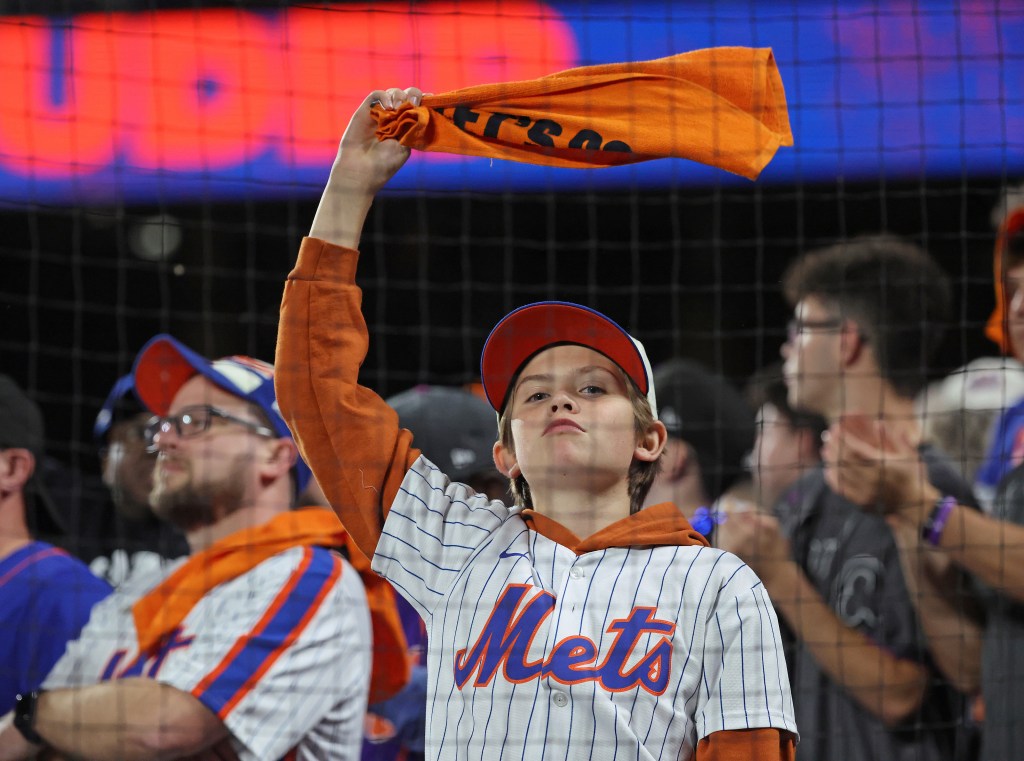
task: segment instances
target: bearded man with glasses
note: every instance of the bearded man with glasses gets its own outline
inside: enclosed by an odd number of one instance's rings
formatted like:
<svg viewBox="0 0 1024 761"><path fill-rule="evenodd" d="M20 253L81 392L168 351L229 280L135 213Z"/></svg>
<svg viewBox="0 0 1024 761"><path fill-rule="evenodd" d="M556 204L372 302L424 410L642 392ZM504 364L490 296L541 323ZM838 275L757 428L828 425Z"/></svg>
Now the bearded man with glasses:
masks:
<svg viewBox="0 0 1024 761"><path fill-rule="evenodd" d="M966 740L960 733L966 703L954 688L967 692L977 689L967 665L979 657L979 635L964 609L964 579L943 558L904 555L897 545L907 543L906 528L887 522L880 509L865 509L840 495L838 485L852 476L825 444L826 463L801 476L775 505L733 506L717 535L719 546L742 557L754 568L795 640L789 657L797 722L802 734L797 759L941 761L955 758ZM920 431L913 402L950 314L951 289L948 278L922 249L890 236L860 238L803 255L789 267L783 282L785 296L794 311L781 352L790 407L826 418L833 436L840 427L852 427L869 437L884 420L893 434L920 444ZM970 490L946 458L931 446L921 445L929 479L945 494L973 504ZM922 622L915 605L941 611Z"/></svg>
<svg viewBox="0 0 1024 761"><path fill-rule="evenodd" d="M134 576L94 610L88 624L49 674L39 691L19 696L17 708L0 722L0 759L30 758L45 748L62 757L118 760L191 757L229 759L358 758L371 672L371 619L363 582L341 553L347 536L332 510L292 510L297 496L311 478L277 409L271 365L244 356L209 361L168 335L151 340L137 356L132 376L137 395L154 417L143 432L156 457L150 502L155 513L185 534L191 555L168 568ZM403 652L398 652L396 674L407 668Z"/></svg>

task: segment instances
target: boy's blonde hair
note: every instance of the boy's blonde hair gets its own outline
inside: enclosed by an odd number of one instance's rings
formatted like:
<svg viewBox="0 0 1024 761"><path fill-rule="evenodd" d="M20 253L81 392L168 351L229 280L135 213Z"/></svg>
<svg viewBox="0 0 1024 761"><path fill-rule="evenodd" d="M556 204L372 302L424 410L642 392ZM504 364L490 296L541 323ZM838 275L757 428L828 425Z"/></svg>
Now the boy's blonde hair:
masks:
<svg viewBox="0 0 1024 761"><path fill-rule="evenodd" d="M634 459L629 468L627 490L630 500L630 514L635 514L641 510L647 495L658 473L660 466L660 456L656 460L648 462ZM648 399L622 369L616 366L616 369L625 382L628 397L634 412L634 428L637 444L647 434L656 419ZM504 448L514 454L515 450L511 427L511 414L512 403L510 398L499 418L498 427L499 439ZM521 474L517 477L510 480L510 489L516 505L529 508L533 507L530 489L525 477ZM515 388L515 380L510 387Z"/></svg>

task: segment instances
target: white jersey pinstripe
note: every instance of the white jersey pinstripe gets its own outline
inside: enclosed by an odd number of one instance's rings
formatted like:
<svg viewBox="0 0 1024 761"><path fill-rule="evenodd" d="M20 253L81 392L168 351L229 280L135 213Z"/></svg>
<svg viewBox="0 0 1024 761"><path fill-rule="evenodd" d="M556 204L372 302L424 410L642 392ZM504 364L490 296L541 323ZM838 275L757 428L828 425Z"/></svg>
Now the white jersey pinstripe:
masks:
<svg viewBox="0 0 1024 761"><path fill-rule="evenodd" d="M427 711L428 757L451 759L689 759L699 740L718 730L772 727L797 733L777 620L765 590L753 572L733 555L702 546L612 548L580 555L527 527L518 508L509 508L451 482L422 456L408 472L388 515L373 563L417 609L426 622L431 650Z"/></svg>
<svg viewBox="0 0 1024 761"><path fill-rule="evenodd" d="M297 547L273 556L246 573L213 589L192 609L175 635L155 656L139 660L132 605L185 560L164 571L137 577L94 608L89 623L47 677L45 689L86 686L111 678L144 675L192 694L221 717L231 734L241 761L288 759L358 759L369 676L371 632L365 594L357 573L340 556L326 549ZM131 706L112 706L110 720L132 721Z"/></svg>

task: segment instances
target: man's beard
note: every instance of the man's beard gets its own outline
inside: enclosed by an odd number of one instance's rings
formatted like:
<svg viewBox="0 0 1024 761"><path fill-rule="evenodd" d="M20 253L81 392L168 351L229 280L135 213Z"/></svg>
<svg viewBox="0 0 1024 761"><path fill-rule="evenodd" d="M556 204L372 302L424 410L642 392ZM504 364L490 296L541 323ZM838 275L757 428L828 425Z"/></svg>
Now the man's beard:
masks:
<svg viewBox="0 0 1024 761"><path fill-rule="evenodd" d="M233 457L225 475L219 480L197 484L192 462L185 462L187 469L187 480L179 486L168 489L161 488L158 463L151 500L153 512L162 520L186 533L214 524L242 507L245 496L244 473L250 457L249 453L240 453Z"/></svg>

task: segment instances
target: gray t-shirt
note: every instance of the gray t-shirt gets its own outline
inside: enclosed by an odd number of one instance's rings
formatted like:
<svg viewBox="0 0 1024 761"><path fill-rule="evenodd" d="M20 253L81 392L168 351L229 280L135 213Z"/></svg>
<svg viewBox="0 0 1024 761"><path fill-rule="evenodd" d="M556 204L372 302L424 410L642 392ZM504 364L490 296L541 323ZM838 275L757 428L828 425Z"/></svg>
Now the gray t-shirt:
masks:
<svg viewBox="0 0 1024 761"><path fill-rule="evenodd" d="M982 665L983 669L982 690L985 703L985 719L982 736L982 760L987 761L1020 761L1024 756L1024 603L986 588L981 597L985 605L986 621ZM1009 472L998 486L993 503L993 516L1003 521L1024 525L1024 464ZM992 552L998 552L1001 548L994 547Z"/></svg>
<svg viewBox="0 0 1024 761"><path fill-rule="evenodd" d="M873 641L896 656L925 664L934 674L920 709L896 728L890 728L824 673L804 642L794 641L787 653L790 660L791 679L797 722L801 737L796 756L800 760L839 759L846 761L948 761L955 758L962 741L955 733L963 715L963 698L935 671L902 572L896 544L884 517L858 507L833 492L826 484L820 468L804 476L780 500L775 508L784 534L790 538L793 556L829 607L847 625L868 635ZM921 453L928 467L930 481L942 491L972 505L970 489L935 448L923 447Z"/></svg>

